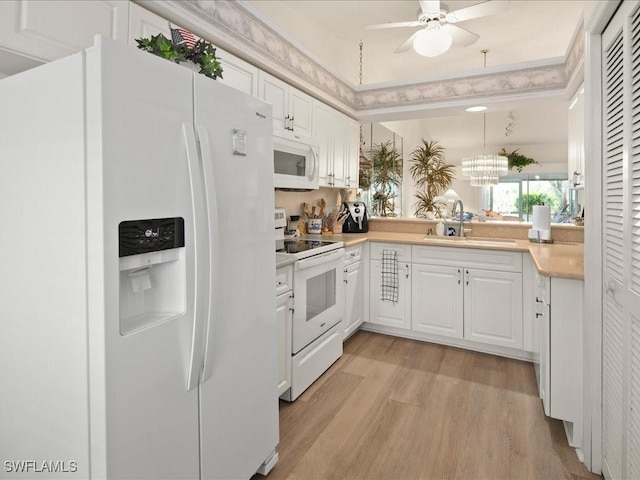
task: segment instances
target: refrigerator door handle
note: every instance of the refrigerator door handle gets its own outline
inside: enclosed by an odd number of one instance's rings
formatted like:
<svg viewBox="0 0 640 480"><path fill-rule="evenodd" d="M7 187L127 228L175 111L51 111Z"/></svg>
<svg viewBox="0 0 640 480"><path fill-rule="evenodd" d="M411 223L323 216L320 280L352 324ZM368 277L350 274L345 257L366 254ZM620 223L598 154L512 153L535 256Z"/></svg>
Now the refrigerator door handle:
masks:
<svg viewBox="0 0 640 480"><path fill-rule="evenodd" d="M213 157L210 145L208 132L205 127L197 126L197 132L202 161L205 190L205 196L208 220L208 228L210 255L209 286L207 290L207 309L204 339L205 339L204 352L204 364L201 382L205 382L211 375L213 367L213 346L212 337L214 333L213 320L213 292L215 288L214 275L216 270L217 254L220 250L219 221L219 214L217 204L217 192L213 170Z"/></svg>
<svg viewBox="0 0 640 480"><path fill-rule="evenodd" d="M183 134L185 142L189 173L194 221L194 258L195 280L194 311L193 330L191 344L191 351L188 364L187 381L187 391L195 388L199 382L204 360L204 334L206 330L206 320L210 301L200 292L208 292L210 288L210 274L209 270L210 260L209 234L207 212L205 185L202 180L203 174L193 125L183 123Z"/></svg>

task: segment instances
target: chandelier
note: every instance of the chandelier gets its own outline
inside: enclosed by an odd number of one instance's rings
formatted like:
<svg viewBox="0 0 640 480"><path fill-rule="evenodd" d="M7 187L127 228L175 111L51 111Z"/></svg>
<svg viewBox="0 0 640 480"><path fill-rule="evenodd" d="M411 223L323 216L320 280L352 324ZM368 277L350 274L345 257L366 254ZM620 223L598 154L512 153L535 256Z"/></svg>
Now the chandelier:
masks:
<svg viewBox="0 0 640 480"><path fill-rule="evenodd" d="M471 186L484 186L497 185L500 176L508 174L508 159L504 156L486 154L486 113L483 113L483 154L465 158L462 161L462 174L470 177ZM486 55L488 50L481 50L484 56L484 65L486 68Z"/></svg>

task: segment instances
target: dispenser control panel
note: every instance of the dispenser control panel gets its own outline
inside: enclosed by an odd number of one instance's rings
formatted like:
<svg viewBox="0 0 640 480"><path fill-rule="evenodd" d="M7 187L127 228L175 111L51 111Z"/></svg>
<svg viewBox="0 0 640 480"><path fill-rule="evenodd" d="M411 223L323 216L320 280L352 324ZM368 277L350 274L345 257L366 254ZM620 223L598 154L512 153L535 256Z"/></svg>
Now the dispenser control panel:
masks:
<svg viewBox="0 0 640 480"><path fill-rule="evenodd" d="M126 221L119 223L119 257L129 256L182 247L184 247L184 219L180 217Z"/></svg>

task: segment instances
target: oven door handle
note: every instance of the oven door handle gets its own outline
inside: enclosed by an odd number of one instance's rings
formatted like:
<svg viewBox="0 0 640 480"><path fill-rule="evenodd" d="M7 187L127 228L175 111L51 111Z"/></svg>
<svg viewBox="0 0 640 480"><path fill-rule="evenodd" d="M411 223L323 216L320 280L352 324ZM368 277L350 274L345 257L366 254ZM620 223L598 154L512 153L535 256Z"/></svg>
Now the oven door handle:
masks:
<svg viewBox="0 0 640 480"><path fill-rule="evenodd" d="M295 265L295 271L303 270L309 268L334 261L344 257L344 249L340 247L340 249L297 261L294 265Z"/></svg>

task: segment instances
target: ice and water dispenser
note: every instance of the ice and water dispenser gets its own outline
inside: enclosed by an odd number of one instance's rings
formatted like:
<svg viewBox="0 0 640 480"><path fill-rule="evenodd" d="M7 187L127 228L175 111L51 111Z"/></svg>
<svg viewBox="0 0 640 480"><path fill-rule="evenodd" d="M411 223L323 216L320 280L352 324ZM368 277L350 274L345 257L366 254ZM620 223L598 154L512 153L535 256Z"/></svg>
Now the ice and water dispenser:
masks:
<svg viewBox="0 0 640 480"><path fill-rule="evenodd" d="M186 272L184 238L184 219L180 217L171 218L124 221L119 224L119 298L120 334L124 335L155 325L185 313L186 281Z"/></svg>

